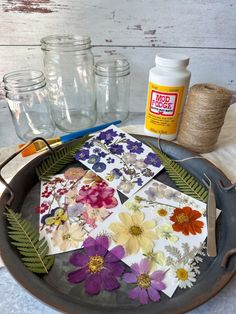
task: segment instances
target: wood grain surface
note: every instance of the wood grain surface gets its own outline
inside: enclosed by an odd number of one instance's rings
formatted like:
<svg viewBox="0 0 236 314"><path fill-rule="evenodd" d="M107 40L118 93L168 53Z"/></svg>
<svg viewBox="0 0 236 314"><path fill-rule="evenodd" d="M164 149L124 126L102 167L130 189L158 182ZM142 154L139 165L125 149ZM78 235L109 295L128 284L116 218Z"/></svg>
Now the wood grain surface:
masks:
<svg viewBox="0 0 236 314"><path fill-rule="evenodd" d="M154 64L155 54L159 51L179 51L190 56L192 76L191 84L198 82L209 82L218 84L236 90L236 31L236 2L232 0L221 1L217 0L138 0L33 0L2 0L0 11L0 76L9 71L28 67L41 68L42 60L42 55L39 44L40 38L47 35L68 33L75 34L89 34L92 39L95 57L114 54L123 54L130 60L132 71L132 80L130 104L131 111L144 111L147 88L148 72Z"/></svg>

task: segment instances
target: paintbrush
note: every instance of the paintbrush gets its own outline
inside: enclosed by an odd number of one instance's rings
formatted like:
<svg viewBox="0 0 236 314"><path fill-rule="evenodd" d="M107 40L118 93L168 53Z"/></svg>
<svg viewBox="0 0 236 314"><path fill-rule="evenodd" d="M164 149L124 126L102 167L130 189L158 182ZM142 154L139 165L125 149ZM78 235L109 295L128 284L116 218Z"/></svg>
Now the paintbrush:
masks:
<svg viewBox="0 0 236 314"><path fill-rule="evenodd" d="M115 121L89 128L88 128L74 132L58 137L54 137L46 140L53 147L66 143L74 139L99 131L108 127L112 125L116 125L121 123L123 121L119 120L115 120ZM41 152L48 149L47 148L47 147L44 142L43 142L39 140L33 143L23 151L21 153L22 156L25 157L33 154L37 152ZM21 144L17 147L21 148L26 144Z"/></svg>

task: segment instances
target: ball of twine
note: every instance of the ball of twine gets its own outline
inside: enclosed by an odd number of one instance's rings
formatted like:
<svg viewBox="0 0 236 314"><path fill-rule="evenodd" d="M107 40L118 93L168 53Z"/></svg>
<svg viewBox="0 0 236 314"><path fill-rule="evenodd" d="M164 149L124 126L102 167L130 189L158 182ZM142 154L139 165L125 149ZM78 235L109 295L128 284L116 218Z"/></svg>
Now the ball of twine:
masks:
<svg viewBox="0 0 236 314"><path fill-rule="evenodd" d="M198 153L205 153L213 150L221 130L221 128L224 123L225 115L229 106L232 95L231 91L225 88L212 84L205 83L207 84L197 84L191 87L186 105L184 111L177 139L180 144Z"/></svg>

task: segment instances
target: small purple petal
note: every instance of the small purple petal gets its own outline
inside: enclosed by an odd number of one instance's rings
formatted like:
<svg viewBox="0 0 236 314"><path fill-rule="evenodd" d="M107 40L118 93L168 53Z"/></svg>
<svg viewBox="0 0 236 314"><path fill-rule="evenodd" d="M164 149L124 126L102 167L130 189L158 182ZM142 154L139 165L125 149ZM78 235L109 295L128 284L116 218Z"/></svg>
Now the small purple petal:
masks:
<svg viewBox="0 0 236 314"><path fill-rule="evenodd" d="M107 236L99 236L96 238L97 250L97 254L101 256L104 256L106 253L108 249L109 245L109 240Z"/></svg>
<svg viewBox="0 0 236 314"><path fill-rule="evenodd" d="M110 250L110 252L108 252L105 258L106 261L112 263L112 262L116 262L120 260L124 257L125 253L123 246L119 245Z"/></svg>
<svg viewBox="0 0 236 314"><path fill-rule="evenodd" d="M153 272L150 276L151 279L156 281L160 281L164 279L165 275L166 274L162 271L157 271Z"/></svg>
<svg viewBox="0 0 236 314"><path fill-rule="evenodd" d="M143 273L148 273L150 269L150 261L149 263L148 259L142 259L139 265L140 267L140 272Z"/></svg>
<svg viewBox="0 0 236 314"><path fill-rule="evenodd" d="M99 273L93 275L91 275L86 279L85 284L85 291L90 295L98 295L101 290L101 279Z"/></svg>
<svg viewBox="0 0 236 314"><path fill-rule="evenodd" d="M113 275L113 276L118 277L119 277L123 274L125 267L125 265L121 263L117 262L113 263L105 263L105 266L110 270Z"/></svg>
<svg viewBox="0 0 236 314"><path fill-rule="evenodd" d="M160 291L165 289L166 287L166 286L163 282L159 281L157 281L151 280L151 286L155 289Z"/></svg>
<svg viewBox="0 0 236 314"><path fill-rule="evenodd" d="M147 304L148 302L148 294L146 290L147 289L141 289L141 291L139 295L139 300L141 304Z"/></svg>
<svg viewBox="0 0 236 314"><path fill-rule="evenodd" d="M96 255L96 243L95 239L91 238L93 237L88 237L83 243L84 249L86 253L87 253L89 257L90 256Z"/></svg>
<svg viewBox="0 0 236 314"><path fill-rule="evenodd" d="M75 253L70 257L69 261L72 265L80 267L82 267L86 265L89 259L87 255L85 255L82 253L77 252Z"/></svg>
<svg viewBox="0 0 236 314"><path fill-rule="evenodd" d="M141 274L139 264L137 263L135 263L130 266L130 267L133 272L138 275L140 275Z"/></svg>
<svg viewBox="0 0 236 314"><path fill-rule="evenodd" d="M136 287L132 289L128 292L128 296L129 298L134 299L138 298L141 292L141 288L137 286L138 287Z"/></svg>
<svg viewBox="0 0 236 314"><path fill-rule="evenodd" d="M85 280L86 276L87 276L86 269L84 268L77 270L73 272L70 272L68 275L68 281L72 283L78 283L84 280Z"/></svg>
<svg viewBox="0 0 236 314"><path fill-rule="evenodd" d="M155 302L159 300L160 299L160 295L158 291L156 291L153 287L149 287L148 290L148 294L151 300Z"/></svg>
<svg viewBox="0 0 236 314"><path fill-rule="evenodd" d="M137 281L137 276L133 273L125 273L123 276L123 280L127 283L136 283Z"/></svg>
<svg viewBox="0 0 236 314"><path fill-rule="evenodd" d="M120 283L118 281L108 270L104 269L103 269L100 274L101 274L101 278L103 287L105 290L110 291L117 289L120 287Z"/></svg>

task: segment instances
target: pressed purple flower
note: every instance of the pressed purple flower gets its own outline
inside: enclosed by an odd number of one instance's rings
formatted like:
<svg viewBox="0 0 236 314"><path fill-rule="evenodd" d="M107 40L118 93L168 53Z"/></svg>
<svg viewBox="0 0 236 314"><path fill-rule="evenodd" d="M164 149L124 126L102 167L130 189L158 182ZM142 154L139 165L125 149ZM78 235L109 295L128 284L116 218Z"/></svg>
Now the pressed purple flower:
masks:
<svg viewBox="0 0 236 314"><path fill-rule="evenodd" d="M94 141L92 140L85 142L83 146L83 147L88 148L90 148L94 146Z"/></svg>
<svg viewBox="0 0 236 314"><path fill-rule="evenodd" d="M125 138L126 136L126 134L124 133L119 133L119 137L121 138Z"/></svg>
<svg viewBox="0 0 236 314"><path fill-rule="evenodd" d="M89 165L90 164L94 164L100 161L100 157L97 155L94 154L90 156L88 160Z"/></svg>
<svg viewBox="0 0 236 314"><path fill-rule="evenodd" d="M92 167L92 169L96 172L103 172L106 168L106 164L101 162L96 162Z"/></svg>
<svg viewBox="0 0 236 314"><path fill-rule="evenodd" d="M102 158L105 158L107 155L108 154L102 151L97 154Z"/></svg>
<svg viewBox="0 0 236 314"><path fill-rule="evenodd" d="M138 178L136 183L137 183L138 186L142 186L143 182L144 181L140 178Z"/></svg>
<svg viewBox="0 0 236 314"><path fill-rule="evenodd" d="M147 304L150 297L153 302L159 301L160 297L159 291L165 290L166 286L163 282L164 277L165 273L161 271L156 271L150 274L151 262L146 259L142 259L140 264L135 263L130 266L132 273L125 273L123 276L123 280L127 283L133 284L136 286L131 289L128 293L129 298L134 299L139 299L141 304Z"/></svg>
<svg viewBox="0 0 236 314"><path fill-rule="evenodd" d="M82 149L78 151L75 156L75 159L79 161L81 160L85 160L89 158L89 150L87 149Z"/></svg>
<svg viewBox="0 0 236 314"><path fill-rule="evenodd" d="M142 143L138 141L135 141L127 140L127 148L131 153L135 153L139 154L143 152L144 150L142 146Z"/></svg>
<svg viewBox="0 0 236 314"><path fill-rule="evenodd" d="M108 130L101 132L100 133L98 137L97 138L97 139L103 141L101 140L105 141L106 145L107 144L111 143L115 136L116 137L118 135L117 132L112 129L108 129Z"/></svg>
<svg viewBox="0 0 236 314"><path fill-rule="evenodd" d="M99 294L101 290L111 291L119 288L120 284L117 278L123 274L125 266L121 261L125 254L123 246L117 246L112 249L108 252L109 245L109 241L107 236L99 236L95 239L89 237L83 242L84 251L83 253L79 252L74 253L70 258L70 263L78 268L78 269L68 274L68 281L72 283L77 283L85 281L85 290L88 294L93 295Z"/></svg>
<svg viewBox="0 0 236 314"><path fill-rule="evenodd" d="M110 157L107 159L107 163L111 164L115 162L115 159L114 159Z"/></svg>
<svg viewBox="0 0 236 314"><path fill-rule="evenodd" d="M150 152L144 160L144 164L145 163L148 165L152 165L156 167L160 167L161 163L160 159L158 157L155 153Z"/></svg>
<svg viewBox="0 0 236 314"><path fill-rule="evenodd" d="M115 177L116 178L120 178L122 176L122 172L117 168L115 168L111 171L112 173Z"/></svg>
<svg viewBox="0 0 236 314"><path fill-rule="evenodd" d="M95 154L99 154L101 151L101 149L96 147L93 149L93 153Z"/></svg>
<svg viewBox="0 0 236 314"><path fill-rule="evenodd" d="M108 148L110 148L110 152L113 154L120 155L124 152L123 146L118 144L113 144Z"/></svg>

